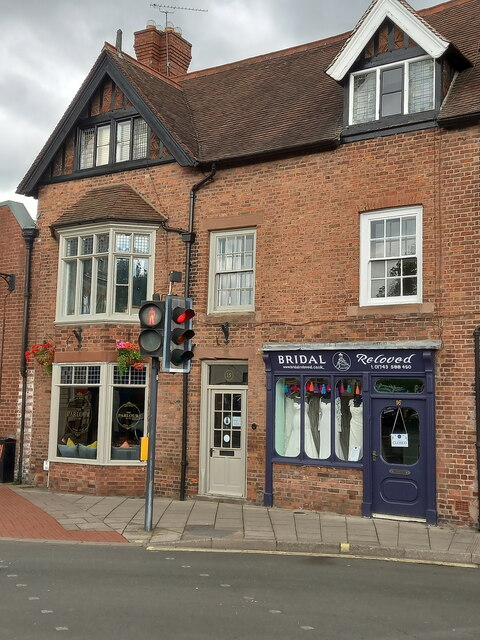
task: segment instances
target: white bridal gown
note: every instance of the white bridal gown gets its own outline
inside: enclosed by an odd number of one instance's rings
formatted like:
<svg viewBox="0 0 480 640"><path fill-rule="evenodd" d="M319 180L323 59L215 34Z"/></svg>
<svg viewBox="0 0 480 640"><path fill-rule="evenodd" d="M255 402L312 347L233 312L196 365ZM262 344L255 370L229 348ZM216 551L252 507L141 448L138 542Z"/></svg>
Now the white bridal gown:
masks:
<svg viewBox="0 0 480 640"><path fill-rule="evenodd" d="M320 439L320 444L319 459L326 459L330 456L331 450L331 403L320 400L320 419L319 423Z"/></svg>
<svg viewBox="0 0 480 640"><path fill-rule="evenodd" d="M349 406L351 414L349 445L349 460L358 460L362 458L363 435L363 406L361 403L358 407L354 406L354 400L349 400ZM358 449L353 449L353 447L358 447Z"/></svg>
<svg viewBox="0 0 480 640"><path fill-rule="evenodd" d="M285 451L284 455L287 457L295 457L299 455L300 451L300 429L301 403L299 400L291 398L285 398ZM308 405L305 405L304 419L305 439L305 451L308 456L314 458L318 458L316 447L312 436L310 420L308 416Z"/></svg>

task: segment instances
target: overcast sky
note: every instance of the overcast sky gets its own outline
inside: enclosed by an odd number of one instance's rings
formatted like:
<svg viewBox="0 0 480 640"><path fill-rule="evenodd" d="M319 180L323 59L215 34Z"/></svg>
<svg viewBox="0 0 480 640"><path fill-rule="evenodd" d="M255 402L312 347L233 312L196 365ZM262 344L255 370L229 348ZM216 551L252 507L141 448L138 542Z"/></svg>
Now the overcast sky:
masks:
<svg viewBox="0 0 480 640"><path fill-rule="evenodd" d="M150 19L163 28L166 16L148 0L0 0L0 141L0 201L13 200L24 203L32 216L36 214L36 200L17 195L16 188L56 125L97 58L105 41L115 44L117 28L123 31L123 50L133 56L133 32L144 28ZM178 2L171 0L173 6L208 10L208 12L168 9L168 21L181 29L183 37L192 43L192 61L190 70L197 70L320 39L352 29L369 4L371 0L182 0ZM419 9L437 4L439 0L410 0L412 7Z"/></svg>

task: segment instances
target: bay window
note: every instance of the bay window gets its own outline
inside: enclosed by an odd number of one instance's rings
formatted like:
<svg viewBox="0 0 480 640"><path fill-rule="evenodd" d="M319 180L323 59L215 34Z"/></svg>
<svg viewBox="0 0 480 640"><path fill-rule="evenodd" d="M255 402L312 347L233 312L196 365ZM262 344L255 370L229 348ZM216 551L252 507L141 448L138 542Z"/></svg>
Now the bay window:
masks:
<svg viewBox="0 0 480 640"><path fill-rule="evenodd" d="M60 239L60 255L57 312L57 321L82 320L94 319L99 320L132 317L137 313L142 301L146 299L152 287L152 269L155 238L155 230L145 225L143 229L112 225L113 226L98 226L61 232Z"/></svg>

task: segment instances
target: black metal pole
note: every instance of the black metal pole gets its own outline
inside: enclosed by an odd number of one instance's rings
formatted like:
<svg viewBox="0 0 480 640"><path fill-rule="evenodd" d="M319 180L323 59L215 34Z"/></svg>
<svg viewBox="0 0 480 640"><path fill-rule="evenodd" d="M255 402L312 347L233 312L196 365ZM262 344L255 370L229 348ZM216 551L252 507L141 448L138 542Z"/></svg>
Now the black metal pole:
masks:
<svg viewBox="0 0 480 640"><path fill-rule="evenodd" d="M208 182L214 179L216 172L215 164L212 164L211 172L191 188L189 206L189 219L188 236L189 240L186 244L185 269L185 297L190 297L191 250L194 237L193 232L196 196L197 192ZM181 456L181 473L179 497L181 501L185 500L187 460L187 444L188 422L188 404L189 374L183 375L182 406L182 433Z"/></svg>
<svg viewBox="0 0 480 640"><path fill-rule="evenodd" d="M479 489L480 485L480 326L477 326L474 332L474 343L475 365L475 395L476 417L476 442L477 464L477 493L480 499ZM480 519L477 526L480 531Z"/></svg>
<svg viewBox="0 0 480 640"><path fill-rule="evenodd" d="M152 531L154 487L155 457L156 435L157 401L158 389L159 357L152 357L152 361L150 385L150 392L148 422L148 457L146 469L146 485L145 508L145 524L144 529L148 532Z"/></svg>

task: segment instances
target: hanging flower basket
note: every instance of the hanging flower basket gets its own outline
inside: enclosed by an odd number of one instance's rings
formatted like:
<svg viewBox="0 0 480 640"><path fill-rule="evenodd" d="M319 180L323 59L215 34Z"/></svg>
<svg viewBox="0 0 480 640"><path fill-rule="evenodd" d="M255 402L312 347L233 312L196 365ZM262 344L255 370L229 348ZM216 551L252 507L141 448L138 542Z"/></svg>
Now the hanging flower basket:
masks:
<svg viewBox="0 0 480 640"><path fill-rule="evenodd" d="M52 374L52 366L54 361L55 351L55 345L45 342L46 343L33 345L30 350L25 352L25 357L27 362L37 361L43 368L46 373L50 375Z"/></svg>
<svg viewBox="0 0 480 640"><path fill-rule="evenodd" d="M117 340L116 341L118 368L118 374L120 378L124 376L129 367L132 366L136 369L139 370L143 369L145 365L142 361L138 347L127 341Z"/></svg>

